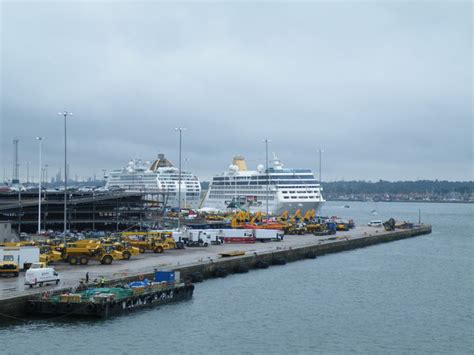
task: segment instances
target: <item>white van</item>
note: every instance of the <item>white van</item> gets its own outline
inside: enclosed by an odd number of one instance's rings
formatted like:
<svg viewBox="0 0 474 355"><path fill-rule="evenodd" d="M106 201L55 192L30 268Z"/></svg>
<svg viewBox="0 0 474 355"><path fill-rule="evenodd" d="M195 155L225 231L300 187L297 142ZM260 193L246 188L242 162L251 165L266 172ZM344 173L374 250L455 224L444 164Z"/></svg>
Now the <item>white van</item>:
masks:
<svg viewBox="0 0 474 355"><path fill-rule="evenodd" d="M373 220L368 223L368 226L375 227L381 227L383 224L381 220Z"/></svg>
<svg viewBox="0 0 474 355"><path fill-rule="evenodd" d="M25 285L29 285L30 288L37 284L41 287L43 284L56 282L56 286L60 281L58 273L52 268L35 268L26 270L25 279Z"/></svg>

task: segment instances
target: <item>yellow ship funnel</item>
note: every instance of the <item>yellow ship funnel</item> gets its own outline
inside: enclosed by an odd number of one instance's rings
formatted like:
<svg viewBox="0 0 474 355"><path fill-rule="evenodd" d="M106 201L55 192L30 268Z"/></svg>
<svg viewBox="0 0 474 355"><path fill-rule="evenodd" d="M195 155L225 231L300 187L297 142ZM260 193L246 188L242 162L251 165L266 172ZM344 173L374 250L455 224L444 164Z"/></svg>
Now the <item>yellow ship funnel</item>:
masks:
<svg viewBox="0 0 474 355"><path fill-rule="evenodd" d="M245 158L242 156L234 156L233 161L233 165L237 166L239 171L247 171L247 168Z"/></svg>

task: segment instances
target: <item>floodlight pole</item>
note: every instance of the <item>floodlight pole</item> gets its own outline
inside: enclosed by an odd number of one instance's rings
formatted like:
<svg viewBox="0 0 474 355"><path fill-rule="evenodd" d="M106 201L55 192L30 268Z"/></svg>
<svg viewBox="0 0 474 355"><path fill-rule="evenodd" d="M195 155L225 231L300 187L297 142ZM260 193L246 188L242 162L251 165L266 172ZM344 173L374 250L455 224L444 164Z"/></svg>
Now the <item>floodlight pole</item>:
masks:
<svg viewBox="0 0 474 355"><path fill-rule="evenodd" d="M68 116L72 116L72 113L67 111L63 111L65 112L60 112L57 114L64 117L64 213L63 224L64 222L63 231L63 242L65 245L66 241L67 221L67 180L68 176L67 169L67 124L66 124Z"/></svg>
<svg viewBox="0 0 474 355"><path fill-rule="evenodd" d="M180 229L181 225L180 221L181 217L181 166L182 146L182 132L186 130L186 128L179 127L181 128L175 128L175 130L179 132L179 168L178 197L178 230Z"/></svg>
<svg viewBox="0 0 474 355"><path fill-rule="evenodd" d="M39 235L41 232L41 200L42 190L41 192L42 186L42 143L43 137L36 137L39 143L39 174L38 195L38 225L37 234Z"/></svg>

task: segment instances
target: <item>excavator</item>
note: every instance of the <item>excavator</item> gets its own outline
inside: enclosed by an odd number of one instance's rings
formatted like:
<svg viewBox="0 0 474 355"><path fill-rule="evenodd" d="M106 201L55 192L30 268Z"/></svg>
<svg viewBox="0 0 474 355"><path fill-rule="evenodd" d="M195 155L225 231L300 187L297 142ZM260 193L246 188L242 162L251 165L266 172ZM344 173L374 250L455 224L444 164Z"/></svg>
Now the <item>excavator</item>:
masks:
<svg viewBox="0 0 474 355"><path fill-rule="evenodd" d="M262 212L255 212L253 216L249 223L250 225L254 225L261 224L263 221L263 216Z"/></svg>
<svg viewBox="0 0 474 355"><path fill-rule="evenodd" d="M311 209L307 211L303 217L303 221L306 223L309 223L314 222L316 214L316 213L315 209Z"/></svg>
<svg viewBox="0 0 474 355"><path fill-rule="evenodd" d="M289 213L286 209L285 211L281 213L281 215L277 217L277 221L279 221L281 223L286 223L288 221L289 215Z"/></svg>
<svg viewBox="0 0 474 355"><path fill-rule="evenodd" d="M290 219L290 223L294 224L300 222L302 219L303 218L301 214L301 209L298 209Z"/></svg>
<svg viewBox="0 0 474 355"><path fill-rule="evenodd" d="M250 213L247 211L240 211L235 214L231 221L231 227L234 228L243 228L246 223L250 222Z"/></svg>
<svg viewBox="0 0 474 355"><path fill-rule="evenodd" d="M263 213L259 211L254 214L252 218L248 224L244 225L244 228L253 229L270 229L274 230L275 229L282 230L284 229L286 225L285 223L281 223L279 220L275 221L271 221L267 218L264 219L264 215Z"/></svg>

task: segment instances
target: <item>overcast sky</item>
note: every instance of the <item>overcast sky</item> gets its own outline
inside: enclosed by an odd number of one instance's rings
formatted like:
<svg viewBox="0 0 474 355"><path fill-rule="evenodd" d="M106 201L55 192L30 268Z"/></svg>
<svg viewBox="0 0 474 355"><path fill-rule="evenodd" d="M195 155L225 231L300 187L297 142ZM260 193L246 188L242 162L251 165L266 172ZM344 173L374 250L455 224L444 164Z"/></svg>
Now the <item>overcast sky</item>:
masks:
<svg viewBox="0 0 474 355"><path fill-rule="evenodd" d="M472 2L383 2L227 3L119 3L90 2L3 2L1 6L1 148L0 178L12 176L13 138L20 139L21 177L26 176L26 160L31 162L30 175L38 179L38 145L35 136L45 136L43 162L49 165L48 173L51 177L64 164L63 118L57 116L57 111L68 110L75 114L68 122L68 157L71 175L87 176L122 167L134 156L152 161L160 151L178 164L178 136L174 127L186 127L183 137L183 157L187 158L186 166L203 180L228 168L234 154L245 155L250 169L265 161L265 138L271 139L269 152L275 152L288 167L318 168L317 147L323 147L323 180L353 179L386 180L430 179L473 180Z"/></svg>

